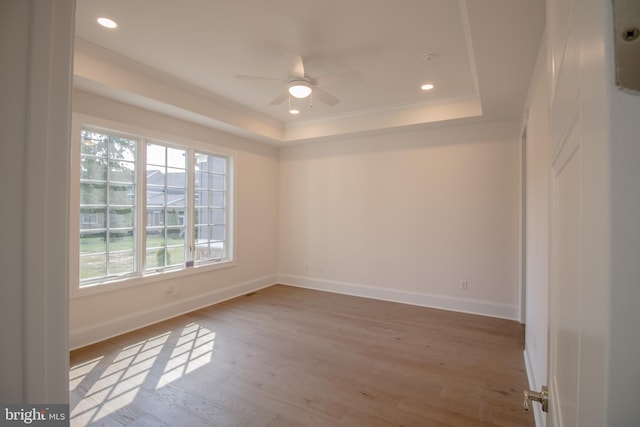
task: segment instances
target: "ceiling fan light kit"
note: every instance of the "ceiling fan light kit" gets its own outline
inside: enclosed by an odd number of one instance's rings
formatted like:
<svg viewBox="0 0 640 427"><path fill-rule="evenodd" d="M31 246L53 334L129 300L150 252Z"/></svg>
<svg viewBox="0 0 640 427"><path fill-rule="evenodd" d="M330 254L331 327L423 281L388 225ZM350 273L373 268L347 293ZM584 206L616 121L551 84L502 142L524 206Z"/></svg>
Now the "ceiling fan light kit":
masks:
<svg viewBox="0 0 640 427"><path fill-rule="evenodd" d="M310 85L308 81L302 80L293 80L289 82L288 92L294 97L300 99L308 97L311 94L312 90Z"/></svg>
<svg viewBox="0 0 640 427"><path fill-rule="evenodd" d="M289 114L293 115L297 115L300 114L300 110L291 105L291 96L289 96Z"/></svg>

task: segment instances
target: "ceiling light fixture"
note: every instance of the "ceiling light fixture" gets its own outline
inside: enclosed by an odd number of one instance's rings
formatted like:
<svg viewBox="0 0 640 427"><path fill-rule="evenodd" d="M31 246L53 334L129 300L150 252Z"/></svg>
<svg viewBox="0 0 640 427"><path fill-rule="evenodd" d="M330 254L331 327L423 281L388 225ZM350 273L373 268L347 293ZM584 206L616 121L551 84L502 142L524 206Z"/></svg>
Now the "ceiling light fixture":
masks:
<svg viewBox="0 0 640 427"><path fill-rule="evenodd" d="M109 18L103 17L99 17L98 19L97 17L97 22L102 26L106 28L112 29L117 27L118 25L115 21Z"/></svg>
<svg viewBox="0 0 640 427"><path fill-rule="evenodd" d="M300 110L299 110L293 106L292 107L291 100L291 96L289 96L288 99L289 106L289 110L288 110L291 115L296 115L300 114Z"/></svg>
<svg viewBox="0 0 640 427"><path fill-rule="evenodd" d="M289 82L289 86L288 90L291 95L296 98L305 98L311 94L312 90L309 82L305 80L294 80Z"/></svg>
<svg viewBox="0 0 640 427"><path fill-rule="evenodd" d="M434 85L429 83L421 85L421 89L424 91L428 91L433 89L434 87Z"/></svg>

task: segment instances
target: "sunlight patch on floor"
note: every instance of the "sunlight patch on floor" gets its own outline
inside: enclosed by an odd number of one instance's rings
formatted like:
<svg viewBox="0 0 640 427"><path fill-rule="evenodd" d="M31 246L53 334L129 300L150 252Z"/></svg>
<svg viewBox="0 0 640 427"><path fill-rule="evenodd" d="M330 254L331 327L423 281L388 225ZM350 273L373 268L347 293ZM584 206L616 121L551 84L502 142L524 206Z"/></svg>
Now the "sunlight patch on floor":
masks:
<svg viewBox="0 0 640 427"><path fill-rule="evenodd" d="M215 333L206 328L193 323L190 328L186 327L171 354L171 359L167 364L164 372L157 384L156 389L157 389L178 379L184 375L192 372L198 368L206 365L211 362L215 338Z"/></svg>
<svg viewBox="0 0 640 427"><path fill-rule="evenodd" d="M71 426L82 426L93 423L108 416L132 421L145 412L139 408L145 404L136 405L136 400L148 398L148 394L212 362L215 333L210 330L195 323L189 323L181 330L169 331L148 339L126 346L111 360L107 360L102 356L73 366L70 371L71 413Z"/></svg>

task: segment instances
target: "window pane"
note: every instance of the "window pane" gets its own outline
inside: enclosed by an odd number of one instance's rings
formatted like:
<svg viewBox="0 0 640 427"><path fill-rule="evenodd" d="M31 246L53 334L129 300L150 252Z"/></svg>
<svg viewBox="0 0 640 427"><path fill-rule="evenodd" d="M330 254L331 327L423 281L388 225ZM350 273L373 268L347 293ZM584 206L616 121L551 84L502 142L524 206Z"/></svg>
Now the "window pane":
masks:
<svg viewBox="0 0 640 427"><path fill-rule="evenodd" d="M168 247L167 250L169 255L169 259L166 266L173 266L184 265L185 261L185 247L182 243L182 245L172 246Z"/></svg>
<svg viewBox="0 0 640 427"><path fill-rule="evenodd" d="M103 181L107 179L107 160L99 158L86 157L81 160L81 180L98 180Z"/></svg>
<svg viewBox="0 0 640 427"><path fill-rule="evenodd" d="M109 204L117 206L133 206L135 203L135 185L119 184L115 185L111 184L109 188L110 191L109 196Z"/></svg>
<svg viewBox="0 0 640 427"><path fill-rule="evenodd" d="M194 187L196 195L196 199L197 201L198 194L202 187L202 183L201 185L202 180L202 176L195 175L195 182Z"/></svg>
<svg viewBox="0 0 640 427"><path fill-rule="evenodd" d="M186 197L186 193L183 191L178 193L174 193L170 191L168 199L169 199L168 205L169 209L174 209L179 214L180 218L184 218L185 205Z"/></svg>
<svg viewBox="0 0 640 427"><path fill-rule="evenodd" d="M226 192L228 183L227 168L228 161L226 157L196 153L196 160L195 173L196 187L194 193L194 205L196 206L194 214L195 220L194 237L197 250L194 256L195 261L220 260L226 256L225 252L227 235L226 200L227 196Z"/></svg>
<svg viewBox="0 0 640 427"><path fill-rule="evenodd" d="M186 151L163 146L159 144L147 144L147 215L147 242L146 269L154 269L177 265L184 265L185 234L184 230L186 198Z"/></svg>
<svg viewBox="0 0 640 427"><path fill-rule="evenodd" d="M147 164L166 166L166 149L164 146L149 144L147 146L147 161L146 159Z"/></svg>
<svg viewBox="0 0 640 427"><path fill-rule="evenodd" d="M213 173L221 174L225 174L226 172L226 159L222 157L213 156L209 156L209 171Z"/></svg>
<svg viewBox="0 0 640 427"><path fill-rule="evenodd" d="M107 146L108 136L103 134L87 130L81 130L81 154L96 155L100 155L106 158L107 150Z"/></svg>
<svg viewBox="0 0 640 427"><path fill-rule="evenodd" d="M184 169L167 168L167 174L166 178L167 186L172 187L180 187L184 188L186 185L186 173Z"/></svg>
<svg viewBox="0 0 640 427"><path fill-rule="evenodd" d="M186 169L186 155L185 150L176 149L172 148L167 148L167 166L171 168L177 168Z"/></svg>
<svg viewBox="0 0 640 427"><path fill-rule="evenodd" d="M109 275L115 275L131 273L134 271L134 251L128 252L117 252L115 253L111 252L109 256Z"/></svg>
<svg viewBox="0 0 640 427"><path fill-rule="evenodd" d="M103 205L107 203L107 199L106 186L104 183L81 183L80 188L80 201L81 205Z"/></svg>
<svg viewBox="0 0 640 427"><path fill-rule="evenodd" d="M184 265L185 261L185 248L183 239L176 239L169 237L165 242L165 239L155 239L148 235L147 240L152 240L151 244L158 245L152 247L148 245L146 252L146 270L153 270L161 268L180 265Z"/></svg>
<svg viewBox="0 0 640 427"><path fill-rule="evenodd" d="M109 157L113 159L123 160L134 161L135 157L135 153L136 141L127 139L122 137L112 136L109 142Z"/></svg>
<svg viewBox="0 0 640 427"><path fill-rule="evenodd" d="M202 245L196 245L195 260L206 260L211 258L210 255L209 247L208 245L204 245L200 244Z"/></svg>
<svg viewBox="0 0 640 427"><path fill-rule="evenodd" d="M196 226L195 229L195 236L196 244L200 244L204 241L208 242L209 238L209 228L206 224L202 226Z"/></svg>
<svg viewBox="0 0 640 427"><path fill-rule="evenodd" d="M160 206L164 206L166 196L164 187L147 186L147 206L150 207Z"/></svg>
<svg viewBox="0 0 640 427"><path fill-rule="evenodd" d="M110 179L112 182L135 183L135 164L131 162L119 161L109 161L110 175Z"/></svg>
<svg viewBox="0 0 640 427"><path fill-rule="evenodd" d="M89 254L98 254L106 252L106 240L105 238L106 234L103 230L102 232L81 232L80 237L80 252L82 255Z"/></svg>
<svg viewBox="0 0 640 427"><path fill-rule="evenodd" d="M156 249L160 248L164 246L164 235L163 233L164 229L160 228L147 228L146 233L146 245L147 249Z"/></svg>
<svg viewBox="0 0 640 427"><path fill-rule="evenodd" d="M165 248L163 247L159 249L147 249L146 254L146 270L154 270L159 268L163 268L166 266L165 253Z"/></svg>
<svg viewBox="0 0 640 427"><path fill-rule="evenodd" d="M146 270L153 270L158 268L162 268L166 266L165 260L166 254L166 245L164 233L164 227L156 228L148 227L146 234Z"/></svg>
<svg viewBox="0 0 640 427"><path fill-rule="evenodd" d="M225 209L211 209L211 224L220 225L226 224L225 223Z"/></svg>
<svg viewBox="0 0 640 427"><path fill-rule="evenodd" d="M182 225L184 221L184 214L182 211L175 208L168 208L166 212L166 224L167 226L171 226Z"/></svg>
<svg viewBox="0 0 640 427"><path fill-rule="evenodd" d="M135 248L136 176L136 158L137 140L84 129L81 136L81 154L80 159L81 171L80 194L80 281L95 280L114 275L133 272L135 268Z"/></svg>
<svg viewBox="0 0 640 427"><path fill-rule="evenodd" d="M100 229L102 230L106 228L106 208L103 207L99 208L92 207L88 208L83 206L80 213L80 230L93 230Z"/></svg>
<svg viewBox="0 0 640 427"><path fill-rule="evenodd" d="M211 258L216 259L221 259L225 257L226 255L224 248L224 242L215 242L217 243L212 243L210 249L210 254Z"/></svg>
<svg viewBox="0 0 640 427"><path fill-rule="evenodd" d="M166 184L165 179L165 175L164 173L166 168L162 166L147 165L146 177L147 185L159 186L163 186Z"/></svg>
<svg viewBox="0 0 640 427"><path fill-rule="evenodd" d="M208 162L209 156L206 154L200 153L196 153L195 156L195 167L196 175L197 177L200 172L208 172L209 170Z"/></svg>
<svg viewBox="0 0 640 427"><path fill-rule="evenodd" d="M220 190L224 191L225 189L225 177L222 175L211 175L210 186L211 190Z"/></svg>
<svg viewBox="0 0 640 427"><path fill-rule="evenodd" d="M216 225L218 226L211 226L210 237L212 241L220 241L224 240L225 236L224 234L225 228L226 227L222 226Z"/></svg>
<svg viewBox="0 0 640 427"><path fill-rule="evenodd" d="M223 192L211 192L211 201L210 206L215 207L224 207L225 205L225 193Z"/></svg>
<svg viewBox="0 0 640 427"><path fill-rule="evenodd" d="M119 232L113 232L109 233L109 248L110 252L125 251L133 251L134 249L135 240L133 234L133 228L128 230L123 230Z"/></svg>
<svg viewBox="0 0 640 427"><path fill-rule="evenodd" d="M209 192L205 190L199 190L199 191L195 193L196 200L195 202L198 207L202 206L203 207L208 207L210 203L210 192Z"/></svg>
<svg viewBox="0 0 640 427"><path fill-rule="evenodd" d="M129 229L133 228L134 222L134 209L131 207L127 207L123 208L109 208L109 226L112 230L114 228L118 229L123 228Z"/></svg>
<svg viewBox="0 0 640 427"><path fill-rule="evenodd" d="M98 278L106 276L106 254L100 254L96 255L80 256L80 280L93 279Z"/></svg>

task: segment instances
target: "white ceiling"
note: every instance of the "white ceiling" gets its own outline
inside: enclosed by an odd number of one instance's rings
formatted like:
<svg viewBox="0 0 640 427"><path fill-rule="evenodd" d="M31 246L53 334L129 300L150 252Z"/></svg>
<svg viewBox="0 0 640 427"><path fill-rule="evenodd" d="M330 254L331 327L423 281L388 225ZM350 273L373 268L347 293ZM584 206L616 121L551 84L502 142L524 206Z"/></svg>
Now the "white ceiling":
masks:
<svg viewBox="0 0 640 427"><path fill-rule="evenodd" d="M342 134L473 118L485 120L519 119L522 112L544 26L544 0L283 0L134 0L83 0L77 1L75 79L76 87L189 120L277 144ZM284 83L237 79L239 74L287 80L299 56L304 57L306 74L318 81L318 87L338 98L341 102L330 107L317 99L294 100L302 114L289 115L287 101L277 106L268 104L287 89ZM107 16L118 22L119 28L110 30L97 26L96 17ZM428 93L420 90L421 83L432 82L436 88ZM435 53L435 59L424 57Z"/></svg>

